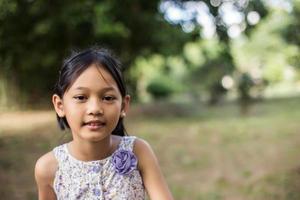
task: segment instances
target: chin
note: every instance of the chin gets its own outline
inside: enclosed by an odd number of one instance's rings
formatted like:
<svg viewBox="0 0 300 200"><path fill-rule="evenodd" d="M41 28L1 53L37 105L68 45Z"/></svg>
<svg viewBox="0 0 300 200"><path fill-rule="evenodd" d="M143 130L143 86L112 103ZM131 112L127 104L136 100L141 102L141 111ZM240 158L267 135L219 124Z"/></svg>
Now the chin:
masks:
<svg viewBox="0 0 300 200"><path fill-rule="evenodd" d="M88 135L90 136L85 135L83 138L88 141L93 142L97 142L101 141L105 139L109 136L111 135L109 134L94 134L96 135L92 134L94 135Z"/></svg>

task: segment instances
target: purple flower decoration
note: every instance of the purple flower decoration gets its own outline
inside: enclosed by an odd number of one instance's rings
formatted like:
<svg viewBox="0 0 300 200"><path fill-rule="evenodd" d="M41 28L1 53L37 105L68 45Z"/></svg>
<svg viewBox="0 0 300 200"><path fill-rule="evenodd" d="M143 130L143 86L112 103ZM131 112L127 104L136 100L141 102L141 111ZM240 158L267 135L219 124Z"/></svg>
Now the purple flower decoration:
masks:
<svg viewBox="0 0 300 200"><path fill-rule="evenodd" d="M136 169L137 165L137 159L135 155L130 151L126 150L119 150L113 154L112 159L113 164L117 173L122 175L126 175L128 174L135 169Z"/></svg>

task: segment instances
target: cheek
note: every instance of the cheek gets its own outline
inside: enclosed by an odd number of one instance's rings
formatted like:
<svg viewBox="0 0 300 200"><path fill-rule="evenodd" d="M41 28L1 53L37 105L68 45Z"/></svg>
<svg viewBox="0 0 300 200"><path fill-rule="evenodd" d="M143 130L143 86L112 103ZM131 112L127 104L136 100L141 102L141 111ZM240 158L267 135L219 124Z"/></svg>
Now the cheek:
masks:
<svg viewBox="0 0 300 200"><path fill-rule="evenodd" d="M64 109L67 120L69 124L71 124L76 121L80 120L80 116L81 110L79 107L74 106L71 104L69 104L69 105L64 108L66 109Z"/></svg>
<svg viewBox="0 0 300 200"><path fill-rule="evenodd" d="M117 104L119 105L112 106L112 108L107 110L106 111L106 116L110 118L112 120L118 120L120 116L121 110L121 105Z"/></svg>

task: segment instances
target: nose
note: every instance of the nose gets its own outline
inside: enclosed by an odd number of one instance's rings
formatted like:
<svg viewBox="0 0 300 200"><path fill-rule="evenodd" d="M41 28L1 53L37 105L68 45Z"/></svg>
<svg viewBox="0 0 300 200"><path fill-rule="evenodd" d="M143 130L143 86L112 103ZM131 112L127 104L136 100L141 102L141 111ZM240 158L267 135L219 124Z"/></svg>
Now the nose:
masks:
<svg viewBox="0 0 300 200"><path fill-rule="evenodd" d="M103 110L100 100L97 98L90 98L87 106L87 114L90 115L101 115L103 114Z"/></svg>

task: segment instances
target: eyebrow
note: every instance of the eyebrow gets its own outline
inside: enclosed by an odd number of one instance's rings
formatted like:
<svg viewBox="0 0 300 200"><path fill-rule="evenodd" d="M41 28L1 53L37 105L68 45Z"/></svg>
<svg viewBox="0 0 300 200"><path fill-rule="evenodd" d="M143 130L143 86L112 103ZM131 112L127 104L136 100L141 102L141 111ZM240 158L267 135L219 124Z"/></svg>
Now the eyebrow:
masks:
<svg viewBox="0 0 300 200"><path fill-rule="evenodd" d="M115 88L113 87L105 87L100 90L104 92L110 91L113 90L111 91L115 91ZM76 87L75 90L91 90L89 88L85 87L78 86L80 87Z"/></svg>

